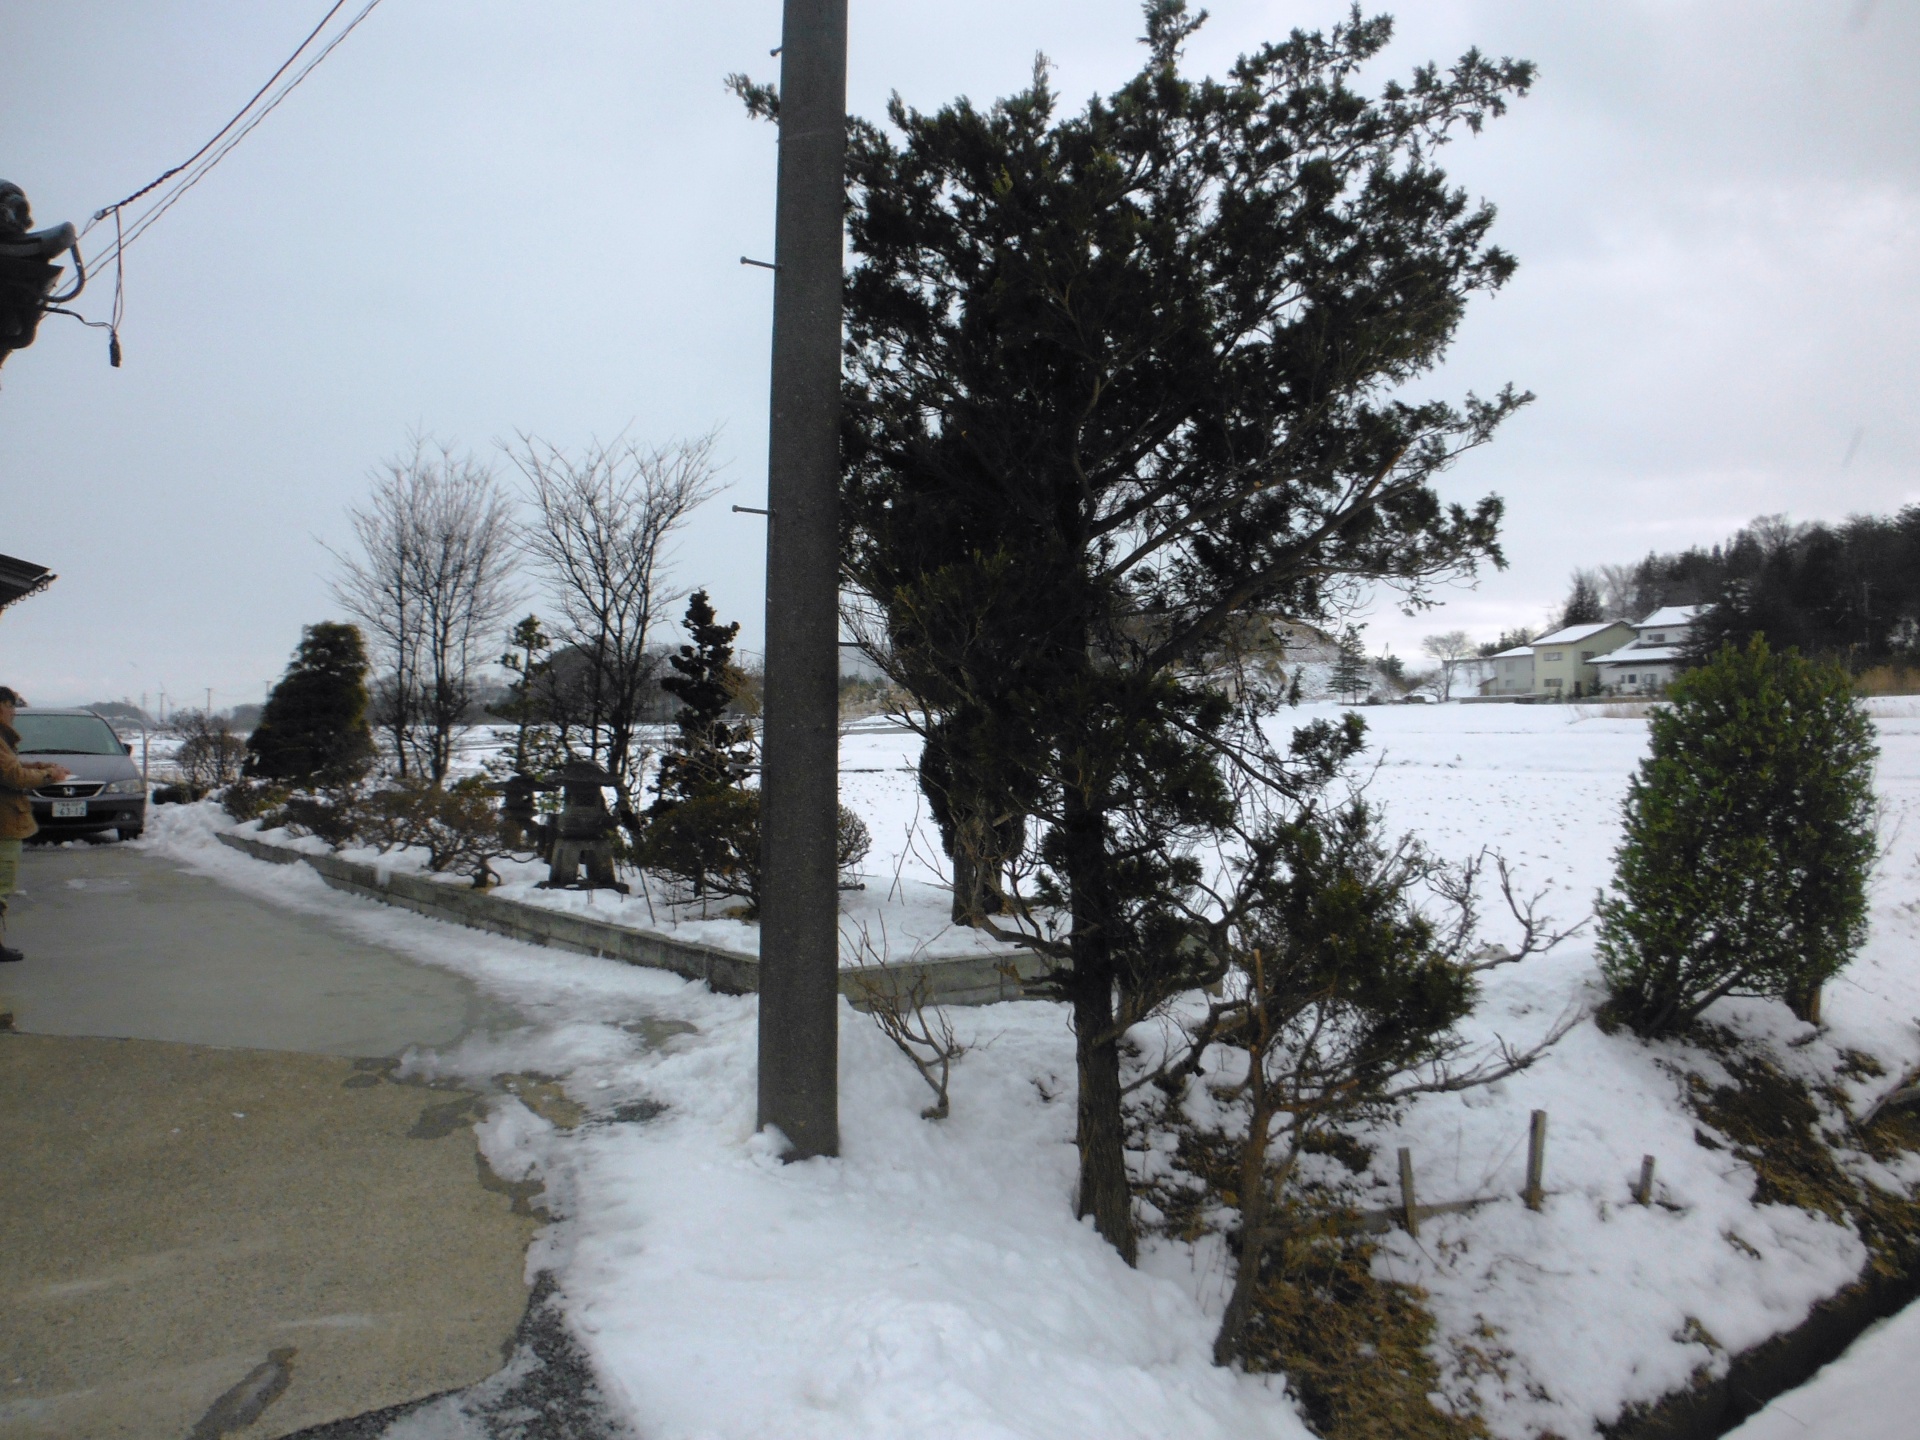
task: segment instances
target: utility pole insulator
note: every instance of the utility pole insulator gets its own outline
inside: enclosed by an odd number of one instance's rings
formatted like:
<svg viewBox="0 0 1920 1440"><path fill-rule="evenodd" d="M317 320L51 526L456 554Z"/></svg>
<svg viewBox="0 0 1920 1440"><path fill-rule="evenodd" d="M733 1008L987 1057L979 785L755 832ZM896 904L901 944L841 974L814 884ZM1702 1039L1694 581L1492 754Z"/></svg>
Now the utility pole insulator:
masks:
<svg viewBox="0 0 1920 1440"><path fill-rule="evenodd" d="M784 0L781 59L768 500L767 635L761 797L762 847L758 1119L790 1141L789 1159L837 1155L838 897L837 893L838 525L840 374L846 115L846 0Z"/></svg>

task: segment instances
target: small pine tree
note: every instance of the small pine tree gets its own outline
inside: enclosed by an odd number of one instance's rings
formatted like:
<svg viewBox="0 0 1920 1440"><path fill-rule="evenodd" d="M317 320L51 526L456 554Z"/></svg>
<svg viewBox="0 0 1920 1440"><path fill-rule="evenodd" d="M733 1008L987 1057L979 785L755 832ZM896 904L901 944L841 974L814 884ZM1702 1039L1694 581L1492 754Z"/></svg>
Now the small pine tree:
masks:
<svg viewBox="0 0 1920 1440"><path fill-rule="evenodd" d="M516 624L509 636L507 648L499 663L518 677L510 686L510 700L497 711L504 717L513 720L517 726L513 765L515 772L529 773L529 728L540 716L540 697L537 690L551 663L543 658L553 645L536 614L529 614Z"/></svg>
<svg viewBox="0 0 1920 1440"><path fill-rule="evenodd" d="M1350 701L1357 696L1366 694L1371 688L1368 673L1368 665L1356 630L1350 626L1339 641L1339 652L1332 671L1331 682L1333 690L1344 700Z"/></svg>
<svg viewBox="0 0 1920 1440"><path fill-rule="evenodd" d="M1573 584L1559 621L1559 629L1579 624L1596 623L1604 619L1602 599L1594 578L1587 570L1575 570L1573 577Z"/></svg>
<svg viewBox="0 0 1920 1440"><path fill-rule="evenodd" d="M1776 656L1757 635L1744 649L1724 648L1707 664L1679 678L1669 693L1674 704L1652 716L1650 753L1630 785L1613 895L1600 899L1599 952L1614 1015L1646 1037L1684 1029L1716 999L1731 994L1785 997L1802 1018L1817 1019L1820 985L1841 970L1864 939L1867 922L1866 882L1876 853L1872 772L1877 750L1870 721L1839 665L1807 661L1791 651Z"/></svg>
<svg viewBox="0 0 1920 1440"><path fill-rule="evenodd" d="M246 776L309 785L342 783L365 773L376 755L369 723L368 659L359 629L351 624L323 622L304 628L301 644L281 681L276 684L247 743Z"/></svg>
<svg viewBox="0 0 1920 1440"><path fill-rule="evenodd" d="M657 813L684 801L719 790L738 788L752 769L753 729L749 723L732 721L727 714L743 679L733 660L732 642L739 629L738 623L720 625L703 589L691 595L683 624L693 640L668 661L677 674L662 679L661 688L683 702L676 719L678 731L661 763L653 812Z"/></svg>

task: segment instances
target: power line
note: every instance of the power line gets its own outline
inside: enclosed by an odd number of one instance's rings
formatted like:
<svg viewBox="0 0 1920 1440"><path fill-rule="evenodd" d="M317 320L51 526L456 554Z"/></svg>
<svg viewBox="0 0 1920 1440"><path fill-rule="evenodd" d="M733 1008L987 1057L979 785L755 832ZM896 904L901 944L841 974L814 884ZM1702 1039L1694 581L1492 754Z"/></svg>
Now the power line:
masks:
<svg viewBox="0 0 1920 1440"><path fill-rule="evenodd" d="M115 266L115 289L110 321L83 321L97 327L104 324L110 333L110 363L120 365L119 326L124 313L124 251L192 189L296 89L382 1L370 0L348 23L289 77L282 81L344 7L347 0L337 0L295 50L220 130L188 158L120 201L96 211L82 235L111 215L115 223L115 239L106 256L95 257L96 270L109 261ZM124 220L124 208L172 181L176 181L129 223ZM262 106L259 102L276 86L280 86Z"/></svg>
<svg viewBox="0 0 1920 1440"><path fill-rule="evenodd" d="M227 135L248 111L244 110L191 159L167 174L188 173L124 228L124 238L118 239L108 258L117 258L119 252L134 242L253 131L377 7L381 0L369 0L362 10L282 86L237 132ZM274 76L277 80L311 43L312 34ZM130 202L123 201L100 212L96 219L115 213ZM271 80L248 102L249 111L275 80ZM338 0L315 34L346 2ZM130 200L151 191L160 180L138 192Z"/></svg>
<svg viewBox="0 0 1920 1440"><path fill-rule="evenodd" d="M288 58L233 117L205 144L190 157L115 204L97 211L82 232L82 237L104 218L145 195L201 158L251 110L253 106L298 58L345 4L347 0L335 0L335 4Z"/></svg>

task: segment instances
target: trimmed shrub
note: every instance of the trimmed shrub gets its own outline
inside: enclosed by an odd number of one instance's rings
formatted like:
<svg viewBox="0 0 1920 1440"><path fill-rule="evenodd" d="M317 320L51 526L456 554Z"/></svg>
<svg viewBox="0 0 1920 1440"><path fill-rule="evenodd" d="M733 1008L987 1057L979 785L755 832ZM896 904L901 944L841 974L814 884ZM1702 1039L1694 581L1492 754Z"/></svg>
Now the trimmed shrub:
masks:
<svg viewBox="0 0 1920 1440"><path fill-rule="evenodd" d="M367 717L370 700L367 683L368 663L360 631L352 625L324 622L306 627L297 653L265 704L260 723L247 742L246 774L251 778L283 780L300 785L334 785L357 778L371 767L375 751Z"/></svg>
<svg viewBox="0 0 1920 1440"><path fill-rule="evenodd" d="M761 873L760 791L730 788L709 790L649 815L636 858L646 868L685 884L696 898L736 897L757 908ZM856 813L841 805L838 814L836 865L843 875L863 859L872 845L868 828Z"/></svg>
<svg viewBox="0 0 1920 1440"><path fill-rule="evenodd" d="M1845 966L1866 936L1866 882L1876 854L1872 773L1877 750L1869 717L1853 696L1848 674L1837 664L1808 661L1792 651L1775 655L1758 635L1743 649L1723 648L1709 663L1678 678L1669 692L1673 704L1650 718L1651 750L1633 779L1624 808L1625 833L1616 855L1615 893L1600 898L1599 952L1613 1016L1646 1037L1684 1029L1722 995L1784 997L1803 1018L1817 1020L1820 986Z"/></svg>
<svg viewBox="0 0 1920 1440"><path fill-rule="evenodd" d="M221 797L221 804L226 813L235 820L244 822L264 817L271 826L274 813L288 801L289 793L286 787L266 782L241 779L227 786Z"/></svg>
<svg viewBox="0 0 1920 1440"><path fill-rule="evenodd" d="M356 838L382 849L417 847L427 850L429 871L449 872L470 877L477 889L498 882L489 862L510 852L502 829L493 787L480 777L468 777L442 785L414 777L363 796L353 810Z"/></svg>
<svg viewBox="0 0 1920 1440"><path fill-rule="evenodd" d="M871 847L871 832L858 814L843 805L838 809L837 867L843 876L866 857Z"/></svg>
<svg viewBox="0 0 1920 1440"><path fill-rule="evenodd" d="M696 898L735 897L757 907L760 873L759 791L718 787L680 800L648 815L637 856L643 866L685 884Z"/></svg>

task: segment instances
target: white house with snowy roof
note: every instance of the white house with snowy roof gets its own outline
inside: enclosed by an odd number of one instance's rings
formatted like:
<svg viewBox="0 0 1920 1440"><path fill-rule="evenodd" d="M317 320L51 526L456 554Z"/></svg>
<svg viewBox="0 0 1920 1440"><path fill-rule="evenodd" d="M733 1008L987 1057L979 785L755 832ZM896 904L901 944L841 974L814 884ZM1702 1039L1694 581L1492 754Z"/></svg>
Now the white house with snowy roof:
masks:
<svg viewBox="0 0 1920 1440"><path fill-rule="evenodd" d="M1634 626L1634 640L1594 662L1601 686L1610 693L1631 694L1657 694L1664 690L1678 673L1698 619L1706 611L1706 606L1669 606L1657 610Z"/></svg>
<svg viewBox="0 0 1920 1440"><path fill-rule="evenodd" d="M1492 658L1493 675L1490 680L1482 683L1480 694L1493 696L1523 696L1533 694L1534 663L1532 646L1522 645L1498 652Z"/></svg>
<svg viewBox="0 0 1920 1440"><path fill-rule="evenodd" d="M1535 639L1532 644L1534 693L1544 698L1574 698L1595 693L1601 681L1594 661L1634 641L1636 629L1625 621L1601 621L1568 626Z"/></svg>

